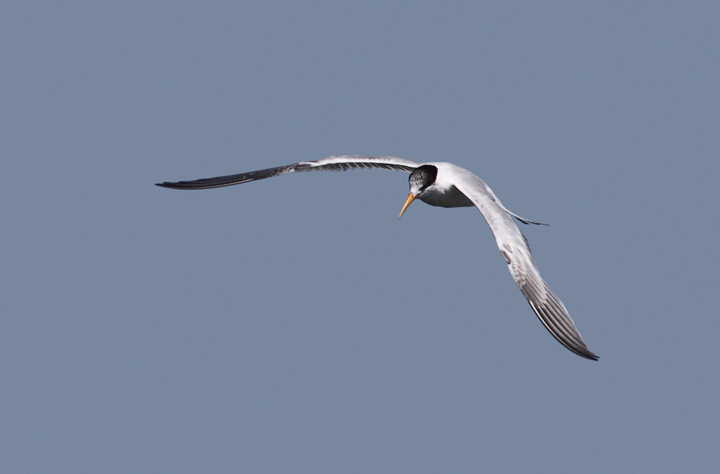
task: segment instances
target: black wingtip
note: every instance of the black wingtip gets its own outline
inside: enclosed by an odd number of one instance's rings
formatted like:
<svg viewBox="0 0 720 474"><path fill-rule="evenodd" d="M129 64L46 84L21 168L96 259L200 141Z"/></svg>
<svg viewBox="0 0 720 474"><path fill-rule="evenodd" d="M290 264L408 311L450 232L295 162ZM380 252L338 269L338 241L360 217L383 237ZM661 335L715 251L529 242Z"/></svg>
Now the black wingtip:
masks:
<svg viewBox="0 0 720 474"><path fill-rule="evenodd" d="M198 186L193 182L163 182L161 183L155 183L156 186L169 189L177 189L181 190L188 189L202 189L202 186Z"/></svg>
<svg viewBox="0 0 720 474"><path fill-rule="evenodd" d="M585 345L583 340L583 343L581 347L575 346L571 347L569 346L565 346L574 353L579 356L589 360L598 361L600 357L595 354Z"/></svg>
<svg viewBox="0 0 720 474"><path fill-rule="evenodd" d="M178 189L173 186L174 183L167 182L164 182L160 183L155 183L156 186L164 188L173 189L173 188Z"/></svg>

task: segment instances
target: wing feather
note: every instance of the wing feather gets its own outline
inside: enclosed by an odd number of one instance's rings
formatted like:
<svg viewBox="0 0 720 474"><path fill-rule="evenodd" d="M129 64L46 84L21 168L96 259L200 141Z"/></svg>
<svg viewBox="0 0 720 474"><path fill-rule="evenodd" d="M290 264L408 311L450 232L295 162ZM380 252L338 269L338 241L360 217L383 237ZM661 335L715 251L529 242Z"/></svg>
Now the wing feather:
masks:
<svg viewBox="0 0 720 474"><path fill-rule="evenodd" d="M548 331L565 347L579 356L592 360L598 360L598 356L589 350L564 305L541 277L526 239L510 216L517 217L505 208L489 187L479 178L463 168L454 167L452 172L458 176L453 179L456 187L471 200L484 216L492 231L502 255L507 261L510 273L533 310Z"/></svg>
<svg viewBox="0 0 720 474"><path fill-rule="evenodd" d="M343 156L334 156L314 161L294 163L289 165L237 174L202 179L191 181L169 182L157 183L158 186L174 189L207 189L235 185L283 175L288 173L314 171L343 171L355 169L375 169L396 170L410 172L420 165L411 161L389 156L371 156L345 155Z"/></svg>

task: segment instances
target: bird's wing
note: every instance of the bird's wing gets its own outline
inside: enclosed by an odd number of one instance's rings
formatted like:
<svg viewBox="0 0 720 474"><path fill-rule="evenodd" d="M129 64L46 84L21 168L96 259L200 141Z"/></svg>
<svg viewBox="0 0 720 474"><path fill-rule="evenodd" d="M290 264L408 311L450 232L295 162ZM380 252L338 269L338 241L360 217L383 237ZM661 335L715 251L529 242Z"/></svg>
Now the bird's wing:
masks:
<svg viewBox="0 0 720 474"><path fill-rule="evenodd" d="M482 180L468 171L461 168L456 168L457 177L453 179L456 187L471 200L484 216L494 235L501 253L507 262L510 273L539 319L554 337L569 350L582 357L596 361L599 357L589 350L563 304L541 277L526 239L512 219L511 214Z"/></svg>
<svg viewBox="0 0 720 474"><path fill-rule="evenodd" d="M405 171L410 172L421 165L417 163L399 158L386 156L346 156L334 156L314 161L296 163L284 166L231 175L188 181L157 183L157 186L175 189L204 189L228 186L259 180L295 172L318 171L342 171L356 169L368 168Z"/></svg>

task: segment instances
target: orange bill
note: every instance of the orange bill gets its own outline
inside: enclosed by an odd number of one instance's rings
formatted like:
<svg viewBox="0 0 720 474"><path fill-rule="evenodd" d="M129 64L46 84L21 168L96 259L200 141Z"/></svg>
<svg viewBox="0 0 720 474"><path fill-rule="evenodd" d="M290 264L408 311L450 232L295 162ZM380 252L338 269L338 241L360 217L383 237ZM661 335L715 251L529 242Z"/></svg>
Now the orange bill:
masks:
<svg viewBox="0 0 720 474"><path fill-rule="evenodd" d="M411 193L410 193L404 205L403 206L398 218L399 219L400 219L406 210L416 197Z"/></svg>

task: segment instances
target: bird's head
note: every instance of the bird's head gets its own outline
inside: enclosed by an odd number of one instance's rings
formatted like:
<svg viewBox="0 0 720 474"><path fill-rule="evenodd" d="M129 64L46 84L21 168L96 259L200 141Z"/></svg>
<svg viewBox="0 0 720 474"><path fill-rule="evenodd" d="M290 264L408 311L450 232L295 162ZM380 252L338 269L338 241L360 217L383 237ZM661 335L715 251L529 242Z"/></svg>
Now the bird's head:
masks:
<svg viewBox="0 0 720 474"><path fill-rule="evenodd" d="M420 196L431 186L435 183L437 177L438 169L436 166L430 165L422 165L412 171L409 177L409 182L410 190L408 198L403 206L398 219L400 219L406 210L413 201Z"/></svg>

